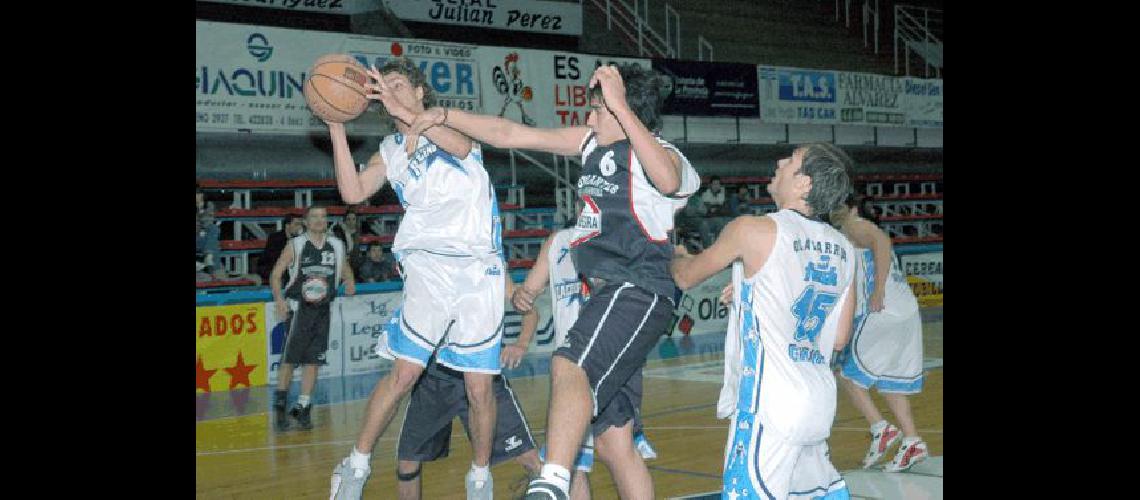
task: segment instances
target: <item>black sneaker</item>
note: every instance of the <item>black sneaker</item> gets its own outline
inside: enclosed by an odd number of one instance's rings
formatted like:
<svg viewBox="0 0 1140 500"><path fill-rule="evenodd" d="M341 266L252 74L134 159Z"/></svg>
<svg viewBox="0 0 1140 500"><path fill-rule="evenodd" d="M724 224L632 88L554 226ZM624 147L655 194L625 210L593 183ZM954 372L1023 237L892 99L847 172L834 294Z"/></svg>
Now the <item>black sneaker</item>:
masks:
<svg viewBox="0 0 1140 500"><path fill-rule="evenodd" d="M540 477L531 481L526 490L526 495L523 500L567 500L567 495L550 482L545 480Z"/></svg>
<svg viewBox="0 0 1140 500"><path fill-rule="evenodd" d="M283 431L288 430L289 426L286 409L286 393L282 392L277 392L275 395L275 400L273 406L274 420L275 431Z"/></svg>
<svg viewBox="0 0 1140 500"><path fill-rule="evenodd" d="M312 429L311 412L312 404L305 406L295 405L289 412L290 415L295 418L302 429L307 430Z"/></svg>

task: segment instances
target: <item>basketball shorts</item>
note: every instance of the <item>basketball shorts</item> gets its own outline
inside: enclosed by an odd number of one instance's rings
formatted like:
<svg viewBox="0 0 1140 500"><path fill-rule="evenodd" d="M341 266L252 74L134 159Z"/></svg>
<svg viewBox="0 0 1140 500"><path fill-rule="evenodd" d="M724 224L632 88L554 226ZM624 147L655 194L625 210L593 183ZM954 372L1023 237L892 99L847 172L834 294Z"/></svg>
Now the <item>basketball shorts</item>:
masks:
<svg viewBox="0 0 1140 500"><path fill-rule="evenodd" d="M463 375L456 371L453 375L440 375L425 373L413 387L398 442L398 458L402 460L428 462L449 456L452 422L458 415L470 439L468 406ZM496 376L493 380L493 389L497 406L495 433L492 444L491 466L512 459L536 447L517 398L505 376Z"/></svg>
<svg viewBox="0 0 1140 500"><path fill-rule="evenodd" d="M424 251L409 251L402 256L400 263L404 284L402 305L394 312L387 328L387 335L382 336L376 347L377 354L388 359L399 358L424 367L436 350L439 363L454 370L499 374L505 288L503 274L506 270L501 259L496 255L481 257L453 257L434 254Z"/></svg>
<svg viewBox="0 0 1140 500"><path fill-rule="evenodd" d="M322 365L327 364L326 358L331 320L331 302L315 306L289 299L290 315L283 349L282 362L297 365Z"/></svg>

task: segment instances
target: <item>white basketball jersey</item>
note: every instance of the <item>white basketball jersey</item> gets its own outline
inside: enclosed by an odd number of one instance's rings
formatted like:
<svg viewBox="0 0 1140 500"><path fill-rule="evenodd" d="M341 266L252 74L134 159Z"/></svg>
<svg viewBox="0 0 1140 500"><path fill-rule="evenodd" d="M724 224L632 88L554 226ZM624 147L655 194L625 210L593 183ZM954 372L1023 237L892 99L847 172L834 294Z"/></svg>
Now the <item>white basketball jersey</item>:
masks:
<svg viewBox="0 0 1140 500"><path fill-rule="evenodd" d="M424 250L441 254L468 256L501 253L501 226L498 205L489 177L483 166L481 151L478 143L473 143L467 158L459 159L448 153L421 135L414 154L409 159L404 148L405 135L397 133L385 137L380 146L380 152L387 167L387 178L396 192L405 211L393 244L393 253L399 258L403 251Z"/></svg>
<svg viewBox="0 0 1140 500"><path fill-rule="evenodd" d="M573 230L559 230L552 238L547 255L552 313L555 329L554 347L562 346L570 328L577 320L581 306L584 302L585 298L582 293L582 284L570 254L570 244L573 234Z"/></svg>
<svg viewBox="0 0 1140 500"><path fill-rule="evenodd" d="M898 258L892 249L891 260L891 268L888 274L884 299L884 309L899 315L905 315L918 310L918 303L905 277L902 273L898 263ZM857 306L855 324L858 329L869 312L870 304L870 298L874 289L882 285L874 283L875 271L874 255L872 249L855 248L861 257L857 263L858 291L859 302Z"/></svg>
<svg viewBox="0 0 1140 500"><path fill-rule="evenodd" d="M796 211L785 209L768 215L777 225L776 242L765 264L754 276L744 278L740 296L742 368L737 411L755 414L760 423L773 429L793 443L816 443L828 437L836 409L836 384L829 366L839 324L840 311L855 273L855 260L860 258L846 238L828 224L808 219Z"/></svg>

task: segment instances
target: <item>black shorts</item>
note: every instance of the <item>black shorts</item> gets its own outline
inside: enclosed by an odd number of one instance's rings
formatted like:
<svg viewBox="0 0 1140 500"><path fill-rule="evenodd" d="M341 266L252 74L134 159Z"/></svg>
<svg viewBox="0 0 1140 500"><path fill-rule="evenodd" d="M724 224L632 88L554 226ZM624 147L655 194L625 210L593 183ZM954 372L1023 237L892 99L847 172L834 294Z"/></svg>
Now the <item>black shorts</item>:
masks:
<svg viewBox="0 0 1140 500"><path fill-rule="evenodd" d="M671 297L656 294L644 288L628 283L605 284L582 306L578 319L568 332L566 343L555 351L554 355L562 357L582 367L587 375L593 397L595 417L644 365L648 354L669 325L674 307Z"/></svg>
<svg viewBox="0 0 1140 500"><path fill-rule="evenodd" d="M313 364L320 365L327 364L326 358L331 320L331 303L317 306L308 305L303 302L290 301L291 310L283 349L282 362L296 365L301 364L309 365Z"/></svg>
<svg viewBox="0 0 1140 500"><path fill-rule="evenodd" d="M640 409L642 397L642 372L640 368L620 390L618 394L605 406L591 422L591 432L595 437L599 436L611 427L621 427L631 420L635 421L631 433L636 433L641 430Z"/></svg>
<svg viewBox="0 0 1140 500"><path fill-rule="evenodd" d="M413 387L398 442L398 460L426 462L449 456L452 421L458 415L470 440L470 435L465 382L460 372L455 372L458 376L429 374L425 372ZM518 456L536 447L518 400L505 377L498 375L493 378L493 390L497 405L497 416L490 464L494 465Z"/></svg>

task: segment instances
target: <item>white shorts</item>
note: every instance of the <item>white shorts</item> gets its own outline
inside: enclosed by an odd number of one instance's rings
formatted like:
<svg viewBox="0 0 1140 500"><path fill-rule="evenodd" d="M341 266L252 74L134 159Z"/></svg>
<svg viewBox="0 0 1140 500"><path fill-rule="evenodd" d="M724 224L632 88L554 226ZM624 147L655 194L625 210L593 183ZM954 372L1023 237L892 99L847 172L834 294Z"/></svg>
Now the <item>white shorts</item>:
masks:
<svg viewBox="0 0 1140 500"><path fill-rule="evenodd" d="M855 323L855 330L851 340L844 351L844 359L840 375L867 390L873 387L883 393L912 394L921 392L924 380L923 365L922 322L918 308L889 308L862 316Z"/></svg>
<svg viewBox="0 0 1140 500"><path fill-rule="evenodd" d="M722 498L757 499L809 499L846 500L850 498L845 482L830 461L826 441L810 444L793 444L774 432L754 422L753 416L746 412L738 412L733 419L727 445L723 479Z"/></svg>
<svg viewBox="0 0 1140 500"><path fill-rule="evenodd" d="M399 358L424 367L435 351L440 364L459 371L499 374L505 293L503 273L508 272L497 254L480 257L457 257L438 255L423 251L410 251L400 257L404 284L402 305L392 314L387 331L377 344L376 353L388 359Z"/></svg>

